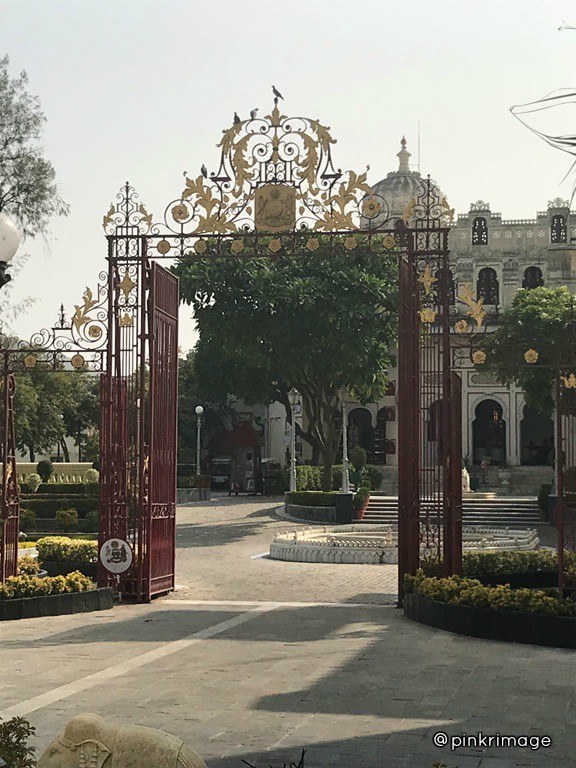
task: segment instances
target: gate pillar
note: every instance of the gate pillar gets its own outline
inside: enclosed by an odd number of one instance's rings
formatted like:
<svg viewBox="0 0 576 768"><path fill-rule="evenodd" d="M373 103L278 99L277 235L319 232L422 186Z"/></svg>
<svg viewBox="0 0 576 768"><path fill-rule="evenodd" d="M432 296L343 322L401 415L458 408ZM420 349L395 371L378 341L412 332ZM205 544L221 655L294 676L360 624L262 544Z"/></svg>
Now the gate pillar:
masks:
<svg viewBox="0 0 576 768"><path fill-rule="evenodd" d="M4 352L3 359L3 368L0 380L0 392L2 405L0 413L0 442L2 474L1 510L0 547L0 582L4 581L7 577L16 575L17 567L19 531L19 497L16 466L16 454L14 424L14 403L15 381L14 374L10 371L8 354Z"/></svg>

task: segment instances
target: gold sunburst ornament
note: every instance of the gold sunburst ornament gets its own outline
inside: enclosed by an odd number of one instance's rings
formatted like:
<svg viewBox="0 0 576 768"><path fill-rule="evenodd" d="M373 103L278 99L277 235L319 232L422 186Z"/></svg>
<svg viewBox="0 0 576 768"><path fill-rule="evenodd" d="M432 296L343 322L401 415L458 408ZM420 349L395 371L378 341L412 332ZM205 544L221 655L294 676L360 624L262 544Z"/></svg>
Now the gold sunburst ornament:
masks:
<svg viewBox="0 0 576 768"><path fill-rule="evenodd" d="M468 322L464 319L458 320L455 324L454 328L457 333L462 334L466 332L468 328Z"/></svg>
<svg viewBox="0 0 576 768"><path fill-rule="evenodd" d="M24 365L27 369L33 369L36 365L38 361L37 360L36 356L32 354L28 354L24 359L23 361Z"/></svg>
<svg viewBox="0 0 576 768"><path fill-rule="evenodd" d="M199 240L194 244L194 249L196 253L201 254L205 252L207 248L207 244L205 240Z"/></svg>
<svg viewBox="0 0 576 768"><path fill-rule="evenodd" d="M235 254L239 254L244 248L244 244L242 240L233 240L230 247L231 251Z"/></svg>
<svg viewBox="0 0 576 768"><path fill-rule="evenodd" d="M309 238L306 244L307 249L312 252L316 251L320 246L320 242L319 242L318 238Z"/></svg>
<svg viewBox="0 0 576 768"><path fill-rule="evenodd" d="M357 243L356 238L353 236L347 236L344 240L344 248L350 251L352 250L356 247Z"/></svg>
<svg viewBox="0 0 576 768"><path fill-rule="evenodd" d="M472 355L472 360L475 365L479 365L485 363L486 359L486 353L481 350L476 350Z"/></svg>
<svg viewBox="0 0 576 768"><path fill-rule="evenodd" d="M388 234L383 237L382 242L383 247L387 250L389 250L395 247L396 243L396 239L395 239L394 235Z"/></svg>
<svg viewBox="0 0 576 768"><path fill-rule="evenodd" d="M575 388L576 390L576 377L574 373L572 373L568 376L562 376L561 378L565 387L571 389L571 388Z"/></svg>
<svg viewBox="0 0 576 768"><path fill-rule="evenodd" d="M528 349L524 354L524 358L526 363L530 364L534 364L538 361L539 355L537 351L533 349Z"/></svg>

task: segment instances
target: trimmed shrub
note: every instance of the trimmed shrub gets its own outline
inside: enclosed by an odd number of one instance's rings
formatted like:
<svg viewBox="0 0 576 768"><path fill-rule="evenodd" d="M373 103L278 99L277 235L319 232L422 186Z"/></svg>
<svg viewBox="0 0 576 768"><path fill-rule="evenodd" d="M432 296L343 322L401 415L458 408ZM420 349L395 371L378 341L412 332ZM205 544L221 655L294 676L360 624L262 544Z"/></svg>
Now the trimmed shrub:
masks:
<svg viewBox="0 0 576 768"><path fill-rule="evenodd" d="M365 508L368 502L370 495L370 489L366 486L361 486L356 493L354 497L354 508L356 513L362 512Z"/></svg>
<svg viewBox="0 0 576 768"><path fill-rule="evenodd" d="M42 578L24 575L8 577L4 583L0 585L0 600L16 599L86 591L93 589L93 583L91 579L85 576L77 570L65 576L48 577Z"/></svg>
<svg viewBox="0 0 576 768"><path fill-rule="evenodd" d="M53 466L50 460L45 459L38 462L37 467L37 472L40 476L43 482L47 483L52 475L54 470L53 471Z"/></svg>
<svg viewBox="0 0 576 768"><path fill-rule="evenodd" d="M38 558L41 562L45 561L62 563L66 564L75 563L96 563L98 556L98 541L83 539L72 539L68 537L58 536L43 537L37 541Z"/></svg>
<svg viewBox="0 0 576 768"><path fill-rule="evenodd" d="M462 559L462 575L467 578L478 579L486 579L500 575L525 574L555 571L558 566L557 555L555 551L541 549L528 551L476 552L464 553ZM421 563L424 576L440 576L442 572L442 562L435 559ZM570 552L565 552L565 563L567 570L573 563L576 567L576 556Z"/></svg>
<svg viewBox="0 0 576 768"><path fill-rule="evenodd" d="M34 511L39 518L55 518L56 512L68 505L72 506L78 511L80 518L89 512L97 509L97 498L93 497L85 497L77 496L70 498L64 496L59 498L59 496L42 498L26 496L21 499L28 509Z"/></svg>
<svg viewBox="0 0 576 768"><path fill-rule="evenodd" d="M82 526L86 532L97 532L99 524L98 513L97 511L93 511L88 513L84 519Z"/></svg>
<svg viewBox="0 0 576 768"><path fill-rule="evenodd" d="M42 479L40 475L35 473L32 473L26 476L26 485L30 493L35 493L38 489L42 483Z"/></svg>
<svg viewBox="0 0 576 768"><path fill-rule="evenodd" d="M73 531L78 525L78 514L77 510L73 508L61 509L56 512L55 518L58 528L63 531Z"/></svg>
<svg viewBox="0 0 576 768"><path fill-rule="evenodd" d="M57 495L61 495L65 496L70 495L79 495L85 493L85 487L84 483L65 483L56 482L52 483L43 483L39 490L39 495L50 496Z"/></svg>
<svg viewBox="0 0 576 768"><path fill-rule="evenodd" d="M35 524L36 520L36 515L34 511L27 509L20 509L20 526L21 530L32 530Z"/></svg>
<svg viewBox="0 0 576 768"><path fill-rule="evenodd" d="M350 452L349 459L350 463L356 471L361 471L366 464L367 457L366 450L360 446L356 444Z"/></svg>
<svg viewBox="0 0 576 768"><path fill-rule="evenodd" d="M30 555L23 555L18 559L17 566L17 575L36 575L41 571L38 559Z"/></svg>
<svg viewBox="0 0 576 768"><path fill-rule="evenodd" d="M377 490L380 488L384 475L378 468L373 465L366 465L363 469L362 473L363 477L362 484L367 485L373 490Z"/></svg>
<svg viewBox="0 0 576 768"><path fill-rule="evenodd" d="M297 491L288 494L289 503L305 506L331 507L335 506L337 493L333 492L311 491Z"/></svg>
<svg viewBox="0 0 576 768"><path fill-rule="evenodd" d="M91 468L85 472L84 477L84 484L94 484L99 482L99 473L97 469Z"/></svg>

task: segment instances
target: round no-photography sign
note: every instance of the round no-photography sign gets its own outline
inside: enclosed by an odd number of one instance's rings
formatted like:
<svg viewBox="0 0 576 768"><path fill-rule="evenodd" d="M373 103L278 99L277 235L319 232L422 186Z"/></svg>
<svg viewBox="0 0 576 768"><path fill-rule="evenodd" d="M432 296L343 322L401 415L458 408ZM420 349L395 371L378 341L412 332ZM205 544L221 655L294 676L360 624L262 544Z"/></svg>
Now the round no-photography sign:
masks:
<svg viewBox="0 0 576 768"><path fill-rule="evenodd" d="M133 552L129 543L121 539L113 538L105 541L100 548L100 560L104 567L110 572L114 574L119 574L125 572L129 568L132 563L133 557Z"/></svg>

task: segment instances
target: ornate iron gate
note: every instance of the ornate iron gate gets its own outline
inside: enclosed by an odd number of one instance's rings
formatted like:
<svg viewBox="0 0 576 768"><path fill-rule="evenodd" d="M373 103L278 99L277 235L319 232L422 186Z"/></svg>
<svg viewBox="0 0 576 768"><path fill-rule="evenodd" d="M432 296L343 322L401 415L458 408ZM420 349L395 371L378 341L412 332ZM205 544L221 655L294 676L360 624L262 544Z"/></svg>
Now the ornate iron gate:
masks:
<svg viewBox="0 0 576 768"><path fill-rule="evenodd" d="M119 195L119 203L104 221L109 243L109 329L106 372L101 381L101 465L99 546L116 537L129 543L133 553L132 566L123 574L110 573L100 562L98 584L113 586L117 592L143 601L174 588L178 350L178 323L179 291L177 278L148 258L148 244L141 223L146 216L144 206L136 204L134 190L126 185Z"/></svg>

